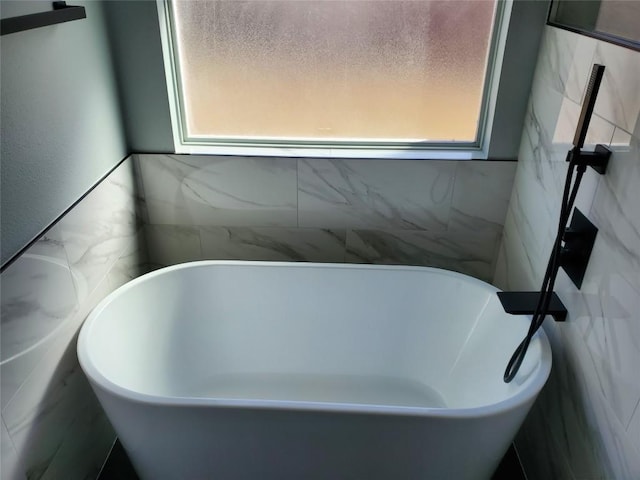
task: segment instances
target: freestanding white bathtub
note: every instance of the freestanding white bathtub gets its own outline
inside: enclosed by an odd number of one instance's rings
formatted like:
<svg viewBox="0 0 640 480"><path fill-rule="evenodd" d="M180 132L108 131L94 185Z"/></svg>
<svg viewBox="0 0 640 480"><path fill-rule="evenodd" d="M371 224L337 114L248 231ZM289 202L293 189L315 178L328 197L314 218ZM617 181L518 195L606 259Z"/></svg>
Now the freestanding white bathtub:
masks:
<svg viewBox="0 0 640 480"><path fill-rule="evenodd" d="M505 385L502 379L506 363L528 329L529 317L508 315L501 309L493 286L463 275L432 268L322 264L205 261L169 267L138 278L112 293L94 310L82 328L78 344L79 360L141 479L173 479L355 479L489 479L549 375L552 354L543 331L539 331L514 382Z"/></svg>

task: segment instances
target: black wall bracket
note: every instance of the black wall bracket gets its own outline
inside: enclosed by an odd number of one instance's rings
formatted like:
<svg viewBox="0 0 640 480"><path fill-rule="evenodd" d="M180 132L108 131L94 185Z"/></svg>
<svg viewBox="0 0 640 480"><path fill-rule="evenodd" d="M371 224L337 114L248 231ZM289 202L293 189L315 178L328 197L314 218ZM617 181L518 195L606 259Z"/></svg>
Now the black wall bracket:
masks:
<svg viewBox="0 0 640 480"><path fill-rule="evenodd" d="M577 151L573 149L568 152L566 160L568 161L575 160L578 165L590 166L600 174L605 174L612 151L606 146L602 144L597 144L593 152L585 152L581 150Z"/></svg>
<svg viewBox="0 0 640 480"><path fill-rule="evenodd" d="M53 1L53 11L43 12L15 17L0 20L0 35L5 35L56 24L81 19L86 18L85 8L81 6L68 6L65 1Z"/></svg>
<svg viewBox="0 0 640 480"><path fill-rule="evenodd" d="M598 229L575 207L570 225L565 231L563 237L564 245L560 253L560 267L564 269L567 274L577 288L581 288L582 283L585 275L589 259L594 245Z"/></svg>
<svg viewBox="0 0 640 480"><path fill-rule="evenodd" d="M503 306L504 310L508 313L516 315L530 315L535 313L536 308L540 294L540 292L518 291L511 291L509 292L497 292L498 297ZM566 320L567 312L566 308L556 293L553 293L547 314L554 316L553 317L555 321L562 322Z"/></svg>

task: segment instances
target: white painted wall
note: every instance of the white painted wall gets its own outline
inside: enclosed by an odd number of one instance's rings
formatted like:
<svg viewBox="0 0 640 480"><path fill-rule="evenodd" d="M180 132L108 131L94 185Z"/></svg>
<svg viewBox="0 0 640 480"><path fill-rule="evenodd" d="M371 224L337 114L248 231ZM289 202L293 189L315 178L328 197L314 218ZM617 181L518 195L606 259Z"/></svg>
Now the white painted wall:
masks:
<svg viewBox="0 0 640 480"><path fill-rule="evenodd" d="M104 3L105 15L108 27L109 40L113 54L115 71L119 86L124 125L130 152L169 153L174 152L173 137L163 59L157 7L155 0L110 0Z"/></svg>
<svg viewBox="0 0 640 480"><path fill-rule="evenodd" d="M76 0L73 4L86 6L87 19L2 36L0 45L1 77L1 122L2 132L0 158L1 164L1 256L3 264L36 236L89 189L127 154L125 135L122 124L115 78L107 38L102 3ZM0 2L0 16L4 18L51 9L51 2L4 1Z"/></svg>

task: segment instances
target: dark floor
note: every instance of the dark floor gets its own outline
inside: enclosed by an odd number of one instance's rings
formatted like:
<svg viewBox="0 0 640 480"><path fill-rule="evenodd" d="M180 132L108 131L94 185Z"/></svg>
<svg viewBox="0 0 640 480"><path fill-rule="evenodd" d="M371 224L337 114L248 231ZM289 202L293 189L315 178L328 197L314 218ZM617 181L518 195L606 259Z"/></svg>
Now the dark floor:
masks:
<svg viewBox="0 0 640 480"><path fill-rule="evenodd" d="M116 442L97 480L139 480L126 454L119 441ZM526 480L516 453L513 447L510 447L491 480Z"/></svg>

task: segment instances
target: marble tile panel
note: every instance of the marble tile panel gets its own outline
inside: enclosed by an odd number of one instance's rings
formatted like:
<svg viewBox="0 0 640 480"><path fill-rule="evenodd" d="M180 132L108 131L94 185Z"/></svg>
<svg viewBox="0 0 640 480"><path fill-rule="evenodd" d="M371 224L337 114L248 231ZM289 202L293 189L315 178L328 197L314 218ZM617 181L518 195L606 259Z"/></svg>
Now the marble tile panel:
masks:
<svg viewBox="0 0 640 480"><path fill-rule="evenodd" d="M147 262L143 255L147 245L138 245L138 225L136 217L139 207L130 161L126 161L90 193L2 274L2 346L1 385L3 418L17 456L24 466L27 478L40 478L48 471L53 473L48 478L85 478L77 467L93 455L95 475L109 448L99 452L86 446L112 440L114 435L101 435L95 431L108 432L97 422L77 419L77 415L84 410L92 394L77 361L75 342L78 329L91 308L123 279L135 275L138 266ZM5 344L16 339L15 333L24 341L18 350ZM46 332L34 327L34 323L48 326ZM72 442L72 438L81 438L80 432L85 432L83 442ZM28 321L17 322L24 316Z"/></svg>
<svg viewBox="0 0 640 480"><path fill-rule="evenodd" d="M516 162L457 162L455 182L452 200L452 211L449 230L475 230L479 228L489 228L486 224L504 225L506 213L511 195L517 164ZM460 221L460 217L466 218L467 222ZM452 219L456 213L458 220ZM475 225L475 229L469 228Z"/></svg>
<svg viewBox="0 0 640 480"><path fill-rule="evenodd" d="M35 367L24 381L14 396L3 409L3 414L10 432L14 430L16 426L28 423L31 414L36 411L38 406L45 398L50 386L49 382L56 373L60 378L64 378L65 372L65 365L70 369L74 366L74 360L69 353L66 358L64 353L76 346L71 344L72 340L77 331L77 326L69 325L64 329L53 339L48 349ZM67 364L61 366L63 359Z"/></svg>
<svg viewBox="0 0 640 480"><path fill-rule="evenodd" d="M635 331L640 325L637 318L630 318L624 307L631 307L631 311L640 311L640 307L634 305L640 297L637 284L624 274L638 276L640 271L629 263L630 257L620 247L613 247L607 251L601 251L597 242L581 293L560 272L557 290L569 308L572 323L576 324L576 333L560 342L572 349L579 347L580 358L573 361L574 368L565 377L565 381L554 384L551 380L546 390L552 392L553 399L544 410L549 416L549 433L540 432L541 439L552 435L560 445L561 454L570 464L577 478L588 478L604 464L608 472L621 466L619 461L611 463L608 443L600 443L592 412L594 404L606 403L609 413L615 415L620 425L626 425L636 405L639 385L633 372L622 365L637 365L638 335ZM538 215L541 209L535 198L542 198L545 185L549 187L551 174L541 182L532 169L523 168L517 173L512 202L505 227L504 242L496 270L496 282L509 284L509 288L537 289L537 283L531 279L541 278L542 272L526 274L547 263L541 249L534 246L545 228L552 228L556 220L544 219L552 215ZM595 174L587 172L578 202L587 215L592 202L594 211L603 203L598 197L619 177L614 170L610 179L605 176L599 182ZM587 379L593 385L566 390L567 380L575 377ZM624 221L624 216L613 214L609 220L615 222ZM539 161L538 171L548 169L550 164ZM566 359L554 360L555 368L567 363ZM633 184L633 174L627 167L626 172ZM634 202L626 199L621 204L633 206ZM547 198L555 197L559 202L559 197L551 191ZM610 282L616 283L616 288L609 287ZM551 229L549 239L556 234ZM554 355L560 348L554 345Z"/></svg>
<svg viewBox="0 0 640 480"><path fill-rule="evenodd" d="M107 275L110 290L114 290L128 282L147 272L149 263L146 240L144 237L145 228L140 228L135 238L132 239L131 243L115 263Z"/></svg>
<svg viewBox="0 0 640 480"><path fill-rule="evenodd" d="M595 53L594 62L605 65L605 72L595 106L595 113L628 132L634 132L640 111L640 56L633 50L605 42L598 42Z"/></svg>
<svg viewBox="0 0 640 480"><path fill-rule="evenodd" d="M233 227L229 228L217 227L202 227L201 232L203 259L254 260L289 261L334 262L343 262L345 257L345 246L346 234L344 230L316 229L256 228Z"/></svg>
<svg viewBox="0 0 640 480"><path fill-rule="evenodd" d="M46 233L42 234L40 238L27 249L24 253L42 256L55 259L62 263L68 263L63 241L63 233L58 222L50 228Z"/></svg>
<svg viewBox="0 0 640 480"><path fill-rule="evenodd" d="M596 46L598 42L596 39L564 30L559 28L560 35L577 36L577 40L573 52L569 73L565 85L564 96L581 105L584 95L589 80L593 65Z"/></svg>
<svg viewBox="0 0 640 480"><path fill-rule="evenodd" d="M553 188L549 189L546 184L533 177L524 166L517 173L509 211L506 218L511 217L511 225L516 228L521 247L526 253L527 262L536 279L541 282L557 230L557 225L560 199ZM551 170L551 164L541 165L542 170L546 172ZM562 175L567 171L564 167ZM551 175L549 172L543 175Z"/></svg>
<svg viewBox="0 0 640 480"><path fill-rule="evenodd" d="M20 455L30 473L28 477L38 478L48 466L49 461L62 444L66 429L75 417L76 409L83 405L92 394L88 389L84 375L77 362L76 347L77 333L81 324L92 309L112 290L106 277L80 308L74 319L57 332L47 343L40 346L44 353L38 352L37 358L29 359L30 370L21 366L15 378L20 387L3 407L3 416ZM26 356L23 355L2 366L11 367Z"/></svg>
<svg viewBox="0 0 640 480"><path fill-rule="evenodd" d="M553 137L554 144L562 144L567 145L567 151L573 143L574 137L579 120L582 106L565 97L563 99L559 115ZM595 113L591 118L588 128L584 148L585 151L592 151L596 144L603 144L607 146L611 143L615 126Z"/></svg>
<svg viewBox="0 0 640 480"><path fill-rule="evenodd" d="M533 258L525 244L525 240L520 235L512 210L508 210L500 247L498 253L493 284L503 290L527 290L539 288L544 271L544 266L538 260Z"/></svg>
<svg viewBox="0 0 640 480"><path fill-rule="evenodd" d="M546 321L544 327L552 347L553 359L553 366L551 374L544 389L537 402L540 414L538 419L541 436L538 441L543 443L553 438L557 445L555 455L567 462L576 478L605 478L604 457L601 445L596 435L597 427L593 413L594 407L593 403L600 400L599 395L593 395L583 374L586 368L591 367L583 359L584 346L573 324L575 319L571 316L566 324L562 324Z"/></svg>
<svg viewBox="0 0 640 480"><path fill-rule="evenodd" d="M155 224L218 226L278 226L297 227L297 179L296 160L289 158L220 157L199 155L142 155L138 155L150 223Z"/></svg>
<svg viewBox="0 0 640 480"><path fill-rule="evenodd" d="M550 337L554 354L554 371L539 401L548 418L548 432L539 432L538 442L549 442L550 437L557 438L561 448L555 453L581 465L592 475L597 468L597 460L593 460L594 464L587 466L594 457L594 446L588 442L597 437L593 433L593 428L581 413L590 410L589 404L585 405L581 402L586 396L586 388L571 387L578 378L590 375L598 382L598 377L594 374L597 370L594 366L591 355L575 360L560 354L566 350L565 344L571 346L578 342L584 344L577 329L571 339L561 338L557 341ZM565 289L575 292L575 287L567 280L558 289L564 302L569 308L571 321L561 327L552 323L545 326L567 329L581 320L575 315L583 315L585 310L565 294ZM530 282L519 280L512 275L511 281L521 282L516 288L530 289L534 285ZM512 235L513 231L508 225L504 235ZM600 390L607 387L606 382L599 381ZM577 476L577 478L604 478L600 476ZM555 380L559 372L566 372L559 381ZM524 261L516 261L516 267L521 267ZM568 443L563 442L565 438L571 438ZM588 352L585 347L582 352ZM537 452L528 452L533 455ZM527 470L528 475L532 472Z"/></svg>
<svg viewBox="0 0 640 480"><path fill-rule="evenodd" d="M613 137L610 146L617 158L621 156L625 157L627 153L631 153L631 148L636 148L637 150L637 139L640 138L640 135L636 134L632 135L617 126L614 131ZM633 147L634 138L636 142L636 146ZM636 154L636 158L640 158ZM629 158L633 158L631 155Z"/></svg>
<svg viewBox="0 0 640 480"><path fill-rule="evenodd" d="M559 148L566 154L573 136L567 132L567 138L556 137L565 124L569 124L562 109L556 114L552 106L542 102L541 106L542 117L538 118L530 111L521 147L519 167L516 176L510 205L512 224L517 230L521 253L517 255L522 260L526 260L528 271L534 273L533 278L541 278L547 263L552 244L557 232L559 209L567 168L564 158L559 156ZM575 206L588 215L601 178L594 170L588 169L582 180ZM601 127L589 129L595 135L599 130L603 135L602 140L608 143L613 133L612 126L606 122L602 121L591 124ZM539 85L537 95L547 97L551 91ZM545 125L555 124L555 140L549 136L551 131ZM573 102L556 97L560 104L565 106ZM534 98L530 110L540 103ZM504 267L503 258L499 263L499 269ZM511 247L511 256L516 254Z"/></svg>
<svg viewBox="0 0 640 480"><path fill-rule="evenodd" d="M567 170L565 159L572 137L567 133L567 138L553 139L558 128L562 129L564 124L573 123L566 121L567 115L562 114L562 106L572 102L564 100L543 85L538 85L528 113L520 154L519 168L516 174L510 208L512 212L513 225L519 230L518 239L527 242L520 247L526 252L527 263L530 271L542 273L547 262L550 249L556 234L560 202ZM589 169L583 177L576 204L588 216L593 196L601 177ZM611 125L603 121L601 127L605 137L612 135Z"/></svg>
<svg viewBox="0 0 640 480"><path fill-rule="evenodd" d="M77 332L93 309L108 295L114 290L114 283L112 279L112 275L117 264L114 264L113 270L109 271L100 284L96 287L88 298L81 304L77 315L68 327L69 331L68 335L72 335ZM113 275L120 276L117 272Z"/></svg>
<svg viewBox="0 0 640 480"><path fill-rule="evenodd" d="M543 81L533 83L529 108L525 117L525 127L519 157L520 162L523 158L536 160L532 164L537 170L535 172L540 180L551 180L542 183L553 185L561 191L563 184L562 179L558 177L543 178L538 170L546 163L551 162L565 163L567 154L572 147L580 113L582 100L575 101L559 94ZM611 143L615 125L606 119L598 115L593 115L590 122L585 143L585 150L591 150L598 143L607 145Z"/></svg>
<svg viewBox="0 0 640 480"><path fill-rule="evenodd" d="M71 319L77 310L77 299L72 272L66 262L53 257L25 253L2 273L2 295L0 300L2 313L1 334L1 348L2 362L5 362L35 347Z"/></svg>
<svg viewBox="0 0 640 480"><path fill-rule="evenodd" d="M68 437L78 417L89 402L96 402L85 376L77 362L75 348L77 337L74 337L52 376L47 378L35 371L18 395L24 404L11 403L4 412L8 428L23 461L28 478L40 478L49 468L52 462L61 451L69 448L65 443L73 440ZM85 461L84 457L91 451L90 444L84 444L86 451L82 452L82 445L78 453L79 457L75 459L78 464ZM71 478L81 472L72 469L60 478ZM100 436L96 435L95 441L100 442ZM51 373L51 369L44 367L47 373ZM114 433L111 440L116 438Z"/></svg>
<svg viewBox="0 0 640 480"><path fill-rule="evenodd" d="M135 183L134 186L135 190L136 206L137 211L136 213L139 220L142 224L149 224L150 222L143 182L143 176L139 156L138 154L132 154L131 159L133 170L133 175Z"/></svg>
<svg viewBox="0 0 640 480"><path fill-rule="evenodd" d="M6 362L2 363L0 372L2 404L3 412L7 405L30 377L36 369L44 364L54 364L60 359L60 354L70 342L69 338L77 332L81 324L89 313L97 304L100 300L110 293L109 283L106 278L101 284L83 304L77 308L72 318L35 347Z"/></svg>
<svg viewBox="0 0 640 480"><path fill-rule="evenodd" d="M553 243L557 235L561 204L565 180L568 173L568 164L554 162L538 164L535 168L530 168L524 164L517 174L510 206L516 225L520 232L521 238L526 240L525 248L532 259L546 267ZM582 177L574 207L579 209L586 217L591 217L590 213L594 196L602 177L591 169L587 169ZM578 176L574 173L571 185L575 185ZM541 175L535 177L532 170L537 170Z"/></svg>
<svg viewBox="0 0 640 480"><path fill-rule="evenodd" d="M566 339L565 343L572 353L576 367L571 373L574 380L582 384L580 390L569 392L574 404L555 412L558 417L564 417L571 414L575 407L575 402L580 402L585 413L588 430L583 432L566 429L561 433L568 443L574 438L583 439L589 442L593 449L586 458L577 456L570 460L574 472L577 478L635 479L640 477L640 456L624 425L620 421L612 406L602 395L598 376L592 373L589 352L586 345L573 339ZM588 470L589 460L593 463L597 463L597 470Z"/></svg>
<svg viewBox="0 0 640 480"><path fill-rule="evenodd" d="M518 452L523 469L528 480L576 480L565 458L557 454L558 450L557 442L553 438L548 436L544 428L544 424L541 420L541 409L535 403L515 439L515 447ZM546 439L541 442L541 438ZM524 451L524 455L519 453Z"/></svg>
<svg viewBox="0 0 640 480"><path fill-rule="evenodd" d="M35 370L3 412L7 427L16 448L23 460L28 478L40 478L61 446L66 433L91 394L90 388L77 362L75 343L75 336L61 355L61 361L40 366Z"/></svg>
<svg viewBox="0 0 640 480"><path fill-rule="evenodd" d="M583 377L592 377L593 391L601 392L606 400L597 398L593 402L606 402L611 412L618 417L618 421L627 419L636 402L638 385L632 372L619 371L620 360L636 365L637 335L627 329L633 325L640 327L637 318L628 323L626 331L619 330L600 343L607 346L610 353L618 352L617 361L601 357L579 337L562 341L573 348L578 344L583 344L581 361L574 361L574 365L589 365L585 368L576 367L566 378ZM584 325L588 324L593 332L594 320L583 321L580 316L591 318L618 317L616 326L622 328L620 304L630 306L637 302L640 296L637 292L624 288L618 283L617 291L629 291L618 301L610 292L614 289L603 287L607 284L598 273L607 270L599 262L608 265L611 272L639 271L628 264L627 257L623 255L619 262L615 261L616 247L608 253L599 251L597 243L583 287L583 294L577 294L574 286L560 274L557 290L569 308L572 323L577 323L581 332L585 331ZM592 478L584 475L593 474L594 469L600 468L588 460L594 458L594 450L606 448L598 442L599 435L594 432L593 421L585 423L584 417L576 416L576 412L591 411L593 407L588 400L590 389L586 387L568 391L563 387L567 381L554 386L551 381L546 390L554 392L557 396L544 410L551 413L550 425L560 428L560 431L548 428L566 451L564 455L568 458L578 478ZM518 272L525 266L534 267L526 257L529 253L528 243L513 241L519 237L517 228L510 224L510 210L505 228L505 241L510 244L501 246L503 258L508 250L511 261L515 255L520 254L520 258L508 266L508 272L499 274L503 277L522 277ZM531 288L537 285L525 276L515 281L521 283L516 288ZM522 218L527 218L533 207L529 204L522 211ZM496 272L507 269L506 260L501 259ZM558 361L554 360L555 369L567 363L565 359ZM593 279L593 292L589 292L589 278ZM601 313L594 311L593 304L602 309ZM566 444L563 439L568 436L572 439ZM554 344L554 355L560 349ZM640 311L639 307L630 307L635 311ZM598 297L593 302L589 295ZM608 319L598 323L606 324ZM577 296L580 301L572 300ZM567 292L574 294L568 297ZM630 302L631 297L637 299Z"/></svg>
<svg viewBox="0 0 640 480"><path fill-rule="evenodd" d="M543 82L547 84L556 92L563 95L567 87L567 83L571 75L572 65L578 42L579 36L570 32L550 26L546 26L542 38L535 73L535 80L538 82Z"/></svg>
<svg viewBox="0 0 640 480"><path fill-rule="evenodd" d="M428 266L442 268L470 275L489 282L493 274L494 255L497 239L495 233L471 235L465 234L436 234L428 232L416 231L348 230L347 235L347 246L346 261L353 263L390 264Z"/></svg>
<svg viewBox="0 0 640 480"><path fill-rule="evenodd" d="M557 277L556 290L570 311L566 324L544 323L552 343L554 367L550 378L516 442L528 478L618 478L625 479L640 478L638 443L637 413L640 396L640 382L635 371L640 363L640 213L639 173L640 156L635 137L628 132L638 131L639 74L635 72L640 56L635 52L571 34L557 32L551 35L546 38L559 53L554 58L563 58L563 52L573 50L573 63L566 78L564 68L539 66L526 119L512 198L507 216L496 269L495 282L500 288L537 289L556 228L558 207L566 172L565 156L573 136L584 88L593 62L604 63L607 68L587 139L587 148L594 143L610 143L614 152L606 175L600 176L587 169L576 204L600 229L581 290L577 290L562 270ZM544 59L544 50L539 60L552 66L552 59ZM544 463L558 466L547 471ZM541 446L553 446L541 454Z"/></svg>
<svg viewBox="0 0 640 480"><path fill-rule="evenodd" d="M607 333L612 344L604 354L596 353L601 346L597 344L598 338L590 338L587 345L591 359L591 374L597 376L598 385L602 392L605 401L621 425L625 426L629 424L640 400L640 386L637 380L637 363L632 364L630 358L625 356L625 352L630 349L629 345L630 341L620 335L625 333L623 328L606 328ZM621 346L621 352L612 351L617 346ZM611 362L613 356L614 362Z"/></svg>
<svg viewBox="0 0 640 480"><path fill-rule="evenodd" d="M435 232L445 231L449 220L456 162L439 161L302 159L298 161L299 193L299 223L300 227L325 228L368 228L425 230Z"/></svg>
<svg viewBox="0 0 640 480"><path fill-rule="evenodd" d="M26 478L18 455L3 420L0 424L1 435L0 440L1 451L0 452L0 477L4 480L26 480Z"/></svg>
<svg viewBox="0 0 640 480"><path fill-rule="evenodd" d="M95 297L102 298L107 292L102 288L97 288L91 296L81 305L77 304L72 308L67 316L54 331L11 360L2 362L0 366L0 393L2 410L6 406L39 363L57 343L67 341L65 338L77 330L79 323L95 304ZM67 261L62 242L57 239L56 227L53 228L29 249L26 254L32 255L36 258L45 258L51 261ZM54 295L63 297L65 292L65 284L52 282L48 287ZM19 327L20 335L29 333L29 329L25 325ZM33 291L33 284L28 284L28 291ZM82 286L82 282L75 281L76 285ZM80 291L80 297L84 297L85 293ZM42 301L43 297L37 300ZM5 278L3 273L3 283Z"/></svg>
<svg viewBox="0 0 640 480"><path fill-rule="evenodd" d="M604 478L621 479L628 479L632 480L640 478L640 450L635 445L635 439L631 438L611 410L606 402L598 402L596 411L598 430L601 434L602 438L602 442L606 456L607 473Z"/></svg>
<svg viewBox="0 0 640 480"><path fill-rule="evenodd" d="M547 157L539 156L535 150L539 147L523 142L521 149L521 159L514 183L514 188L510 205L516 225L520 232L520 238L525 239L527 243L525 249L534 262L546 266L551 247L557 233L560 205L567 172L567 165L565 161L548 161ZM587 169L582 179L575 205L588 217L595 192L601 180L601 176L591 169Z"/></svg>
<svg viewBox="0 0 640 480"><path fill-rule="evenodd" d="M496 223L482 217L466 214L453 208L450 215L448 231L455 234L467 233L469 235L474 235L478 232L482 234L492 234L499 238L501 236L505 220L503 219L501 223ZM496 251L499 246L500 245L496 244Z"/></svg>
<svg viewBox="0 0 640 480"><path fill-rule="evenodd" d="M104 463L117 436L97 399L91 392L92 399L87 401L78 412L78 414L66 432L60 447L55 453L43 474L40 480L57 480L61 479L70 480L76 479L80 480L97 478L101 468Z"/></svg>
<svg viewBox="0 0 640 480"><path fill-rule="evenodd" d="M162 266L167 266L185 262L201 260L202 256L201 242L199 229L195 227L176 225L148 225L144 228L147 245L148 259L151 264Z"/></svg>
<svg viewBox="0 0 640 480"><path fill-rule="evenodd" d="M3 409L13 397L37 365L41 359L51 347L57 336L52 335L38 345L7 362L3 362L0 366L0 388L1 408Z"/></svg>
<svg viewBox="0 0 640 480"><path fill-rule="evenodd" d="M507 290L511 289L509 279L508 281L509 271L509 266L511 262L511 253L507 247L507 240L512 241L507 235L507 232L503 231L499 241L500 242L495 263L494 276L491 282L493 285L502 290Z"/></svg>
<svg viewBox="0 0 640 480"><path fill-rule="evenodd" d="M90 193L59 222L68 259L73 272L77 287L87 292L79 298L81 302L95 289L136 235L138 228L138 221L136 217L135 192L131 161L129 158Z"/></svg>
<svg viewBox="0 0 640 480"><path fill-rule="evenodd" d="M538 169L544 164L557 162L564 164L566 159L566 154L571 146L570 142L553 143L555 132L559 121L564 97L542 82L533 82L529 105L525 116L523 132L518 159L518 163L526 161L530 168ZM534 170L537 178L544 180L540 171Z"/></svg>
<svg viewBox="0 0 640 480"><path fill-rule="evenodd" d="M640 264L640 140L634 137L628 136L629 145L625 146L622 142L612 147L614 152L610 160L607 172L597 190L591 211L591 216L594 222L604 234L617 239L629 258Z"/></svg>
<svg viewBox="0 0 640 480"><path fill-rule="evenodd" d="M18 277L25 277L26 270L18 265L28 264L49 267L50 273L63 272L54 267L68 264L59 228L54 226L28 249L27 254L46 258L49 262L37 263L34 258L27 257L28 260L16 260L18 266L9 266L2 276L2 294L0 300L2 307L2 324L0 336L7 335L2 340L0 370L0 404L3 408L19 387L46 350L49 335L30 337L36 333L30 327L33 323L48 317L46 299L56 293L55 287L49 286L44 277L38 276L38 285L50 293L39 299L31 283L18 281ZM24 315L19 318L14 314L10 314L6 309L12 301L10 291L24 299L31 296L33 310L28 314L28 309L23 311ZM57 319L49 317L48 326L54 329L66 320L63 318ZM12 356L11 351L21 350L20 354L13 361L4 361ZM71 293L63 284L62 295L69 297ZM13 348L5 350L4 345L12 342L17 341ZM69 316L74 308L69 305ZM12 324L11 328L5 328L5 324ZM27 342L23 348L19 346L22 342ZM38 309L45 306L45 312ZM59 304L59 298L54 301ZM46 327L44 323L39 326ZM13 332L8 331L13 327Z"/></svg>
<svg viewBox="0 0 640 480"><path fill-rule="evenodd" d="M628 426L627 427L628 436L634 444L636 450L640 453L640 400L639 400L634 413Z"/></svg>
<svg viewBox="0 0 640 480"><path fill-rule="evenodd" d="M599 235L596 240L580 294L583 303L579 304L569 296L565 301L573 316L584 318L579 324L581 335L586 347L584 351L589 356L583 359L589 366L584 375L593 377L592 383L596 384L622 425L628 424L640 398L640 379L637 374L637 365L640 365L640 262L632 262L615 240L604 235ZM560 284L559 289L567 288Z"/></svg>

